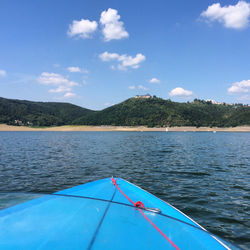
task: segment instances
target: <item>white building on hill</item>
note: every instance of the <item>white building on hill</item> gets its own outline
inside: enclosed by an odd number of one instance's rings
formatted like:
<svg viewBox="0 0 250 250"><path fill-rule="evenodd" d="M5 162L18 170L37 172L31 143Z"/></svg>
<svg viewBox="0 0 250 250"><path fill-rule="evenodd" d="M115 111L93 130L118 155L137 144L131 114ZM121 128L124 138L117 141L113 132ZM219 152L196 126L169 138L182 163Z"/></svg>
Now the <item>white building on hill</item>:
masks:
<svg viewBox="0 0 250 250"><path fill-rule="evenodd" d="M145 94L147 95L136 95L135 98L148 99L152 98L153 97L149 94Z"/></svg>

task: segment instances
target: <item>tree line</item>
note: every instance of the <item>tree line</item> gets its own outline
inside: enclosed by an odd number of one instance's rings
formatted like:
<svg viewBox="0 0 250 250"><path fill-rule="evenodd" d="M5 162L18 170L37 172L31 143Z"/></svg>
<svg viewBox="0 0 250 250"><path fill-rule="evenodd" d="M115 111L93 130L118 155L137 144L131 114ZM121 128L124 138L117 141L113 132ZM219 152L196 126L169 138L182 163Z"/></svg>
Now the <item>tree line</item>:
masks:
<svg viewBox="0 0 250 250"><path fill-rule="evenodd" d="M242 104L238 104L230 105L225 103L221 104L214 104L210 101L196 99L192 102L182 103L162 99L155 96L149 99L137 98L131 98L120 103L99 111L95 111L87 109L68 103L44 102L33 102L0 98L0 123L4 123L12 125L17 125L16 120L21 121L23 125L43 126L78 125L103 125L126 126L170 127L173 126L194 126L198 127L202 126L211 127L231 127L243 125L250 125L250 107Z"/></svg>

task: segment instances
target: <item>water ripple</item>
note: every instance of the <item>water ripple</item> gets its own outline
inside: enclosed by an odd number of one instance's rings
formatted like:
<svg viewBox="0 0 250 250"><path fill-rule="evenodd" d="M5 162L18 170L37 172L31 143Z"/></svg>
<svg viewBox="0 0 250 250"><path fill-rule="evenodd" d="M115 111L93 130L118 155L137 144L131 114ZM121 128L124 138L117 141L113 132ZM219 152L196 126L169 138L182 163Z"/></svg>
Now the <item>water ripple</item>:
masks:
<svg viewBox="0 0 250 250"><path fill-rule="evenodd" d="M194 219L203 226L212 232L239 245L245 249L250 248L249 236L250 200L250 133L205 133L199 132L195 133L129 132L0 132L0 191L17 192L50 193L98 179L112 176L119 176L138 185L175 206ZM8 195L0 201L0 207L4 207L8 202ZM9 200L10 204L15 201ZM18 201L22 200L19 196Z"/></svg>

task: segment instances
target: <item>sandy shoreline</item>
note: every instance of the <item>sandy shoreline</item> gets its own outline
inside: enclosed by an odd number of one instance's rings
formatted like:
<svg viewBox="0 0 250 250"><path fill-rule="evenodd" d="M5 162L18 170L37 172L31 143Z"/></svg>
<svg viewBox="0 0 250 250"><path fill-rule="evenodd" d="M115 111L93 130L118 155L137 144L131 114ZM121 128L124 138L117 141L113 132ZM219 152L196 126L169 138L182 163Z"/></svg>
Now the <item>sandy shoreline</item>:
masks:
<svg viewBox="0 0 250 250"><path fill-rule="evenodd" d="M167 132L166 131L166 128L148 128L144 126L135 127L117 126L74 126L68 125L64 126L60 126L41 128L34 128L23 126L11 126L4 124L0 124L0 131L157 131ZM213 127L215 128L203 127L198 128L194 127L168 127L167 130L170 132L178 132L176 131L183 132L196 132L201 131L206 132L204 131L211 132L215 131L218 132L250 132L250 126L240 126L238 127L225 128L221 128Z"/></svg>

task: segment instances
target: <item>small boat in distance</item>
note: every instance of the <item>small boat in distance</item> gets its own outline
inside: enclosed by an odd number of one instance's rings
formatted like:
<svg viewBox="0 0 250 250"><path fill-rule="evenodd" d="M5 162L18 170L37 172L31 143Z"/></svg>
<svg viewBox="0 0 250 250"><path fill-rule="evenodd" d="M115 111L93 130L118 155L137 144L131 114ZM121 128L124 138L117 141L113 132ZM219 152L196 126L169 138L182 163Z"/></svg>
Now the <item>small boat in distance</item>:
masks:
<svg viewBox="0 0 250 250"><path fill-rule="evenodd" d="M32 200L0 211L0 249L121 249L236 249L238 248L228 243L207 231L193 220L171 205L140 188L123 179L113 177L92 182L61 191Z"/></svg>

